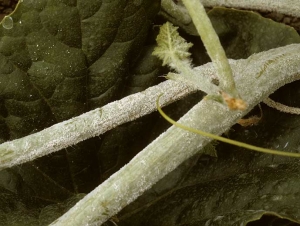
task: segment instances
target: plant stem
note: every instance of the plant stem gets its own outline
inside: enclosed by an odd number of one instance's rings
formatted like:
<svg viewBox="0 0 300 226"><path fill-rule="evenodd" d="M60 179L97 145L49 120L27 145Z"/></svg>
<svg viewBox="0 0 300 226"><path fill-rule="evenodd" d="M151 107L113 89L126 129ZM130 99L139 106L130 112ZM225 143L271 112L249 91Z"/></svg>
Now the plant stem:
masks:
<svg viewBox="0 0 300 226"><path fill-rule="evenodd" d="M201 0L202 4L207 7L220 6L239 8L245 9L249 9L262 11L275 12L281 13L285 15L288 15L296 17L300 17L300 2L297 0L284 0L286 1L278 0L238 0L240 1L234 0ZM185 17L185 21L189 20Z"/></svg>
<svg viewBox="0 0 300 226"><path fill-rule="evenodd" d="M0 170L9 167L26 162L30 161L39 157L44 156L75 144L92 137L98 136L122 124L139 118L156 110L155 102L157 97L157 94L165 92L165 89L169 91L162 100L163 105L167 105L197 90L180 83L172 81L167 81L155 86L149 88L145 91L128 96L118 101L112 102L101 108L96 109L60 123L54 125L37 133L18 139L0 144Z"/></svg>
<svg viewBox="0 0 300 226"><path fill-rule="evenodd" d="M166 132L162 134L137 155L125 166L80 201L64 215L50 225L63 226L100 225L134 200L146 190L186 160L198 152L200 147L204 146L210 141L205 137L199 136L176 127L172 126ZM231 61L231 65L236 75L237 84L237 88L249 105L249 110L263 100L281 86L300 78L300 66L299 62L300 58L300 43L283 47L256 54L245 60ZM229 129L240 118L248 112L231 111L223 105L211 100L202 100L180 119L179 123L214 134L221 134ZM274 61L260 77L256 77L270 59L278 58L280 55L281 61ZM210 63L200 67L200 73L204 73L211 74L213 65ZM169 91L165 90L163 95L168 95Z"/></svg>
<svg viewBox="0 0 300 226"><path fill-rule="evenodd" d="M175 69L179 74L172 73L170 72L167 76L167 78L183 82L199 89L208 94L215 95L220 95L220 88L216 85L212 83L212 78L194 71L191 64L190 55L191 55L188 51L192 44L185 41L179 34L176 27L174 27L171 23L167 22L160 27L160 31L156 39L157 43L157 47L154 48L153 54L163 61L163 65L167 65L173 69Z"/></svg>
<svg viewBox="0 0 300 226"><path fill-rule="evenodd" d="M220 85L222 90L227 93L233 97L237 98L239 96L235 86L235 83L232 75L232 71L227 58L224 50L220 42L219 38L214 29L210 20L207 15L205 10L203 6L199 0L182 0L187 9L200 36L209 55L212 61L216 68L220 81Z"/></svg>
<svg viewBox="0 0 300 226"><path fill-rule="evenodd" d="M282 112L292 114L300 115L300 108L287 106L278 102L276 102L273 100L269 98L267 98L262 102L264 103L268 106Z"/></svg>
<svg viewBox="0 0 300 226"><path fill-rule="evenodd" d="M255 10L271 12L277 12L282 14L296 17L300 17L300 1L296 0L288 0L284 1L280 0L239 0L241 1L233 0L201 0L201 3L206 7L225 6L223 7L239 8L249 10ZM192 22L190 17L183 6L174 3L173 0L162 0L160 15L161 14L174 24L183 28L190 34L196 35L195 28L191 22Z"/></svg>
<svg viewBox="0 0 300 226"><path fill-rule="evenodd" d="M173 57L174 63L178 68L178 70L182 73L178 74L170 73L167 76L167 78L175 80L175 81L184 83L196 88L206 93L206 94L217 95L219 94L219 88L211 82L211 78L207 76L206 75L202 76L198 74L191 68L189 64L187 64L179 59L175 56Z"/></svg>

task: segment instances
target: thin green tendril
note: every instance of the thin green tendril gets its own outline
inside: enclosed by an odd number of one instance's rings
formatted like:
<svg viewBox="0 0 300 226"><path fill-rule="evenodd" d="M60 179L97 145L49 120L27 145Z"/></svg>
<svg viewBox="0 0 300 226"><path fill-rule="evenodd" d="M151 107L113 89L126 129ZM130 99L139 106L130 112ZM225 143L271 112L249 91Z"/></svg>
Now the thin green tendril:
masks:
<svg viewBox="0 0 300 226"><path fill-rule="evenodd" d="M241 142L222 137L214 134L209 133L199 130L186 126L182 124L178 123L165 114L159 105L159 100L162 95L163 94L160 94L157 99L156 103L157 109L162 116L164 118L169 122L174 125L182 129L213 139L224 142L230 144L248 149L255 151L271 154L284 156L289 157L300 157L300 153L294 153L281 151L275 150L259 147Z"/></svg>

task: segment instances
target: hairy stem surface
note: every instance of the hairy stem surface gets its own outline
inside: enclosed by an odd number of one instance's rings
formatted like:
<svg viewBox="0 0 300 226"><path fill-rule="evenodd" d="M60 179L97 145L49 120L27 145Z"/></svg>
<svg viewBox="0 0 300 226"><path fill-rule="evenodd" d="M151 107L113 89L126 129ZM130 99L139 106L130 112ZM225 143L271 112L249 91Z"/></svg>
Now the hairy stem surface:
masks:
<svg viewBox="0 0 300 226"><path fill-rule="evenodd" d="M116 214L123 208L133 201L146 190L186 160L195 154L210 141L210 139L183 130L172 125L166 132L162 134L135 157L124 167L95 189L79 202L64 215L50 225L63 226L100 225L112 216ZM230 61L234 73L238 91L241 93L242 98L248 102L249 106L248 111L280 87L295 80L300 79L300 66L299 62L300 58L299 54L300 48L300 44L296 44L279 48L256 54L245 60ZM190 127L219 135L228 130L240 118L248 112L231 111L225 106L212 100L204 99L180 119L179 123L183 124ZM214 73L211 69L214 66L210 63L198 68L199 73ZM274 58L278 58L280 55L281 60L269 65L268 67L260 77L256 77L264 67L265 64ZM168 95L169 90L164 90L162 95Z"/></svg>
<svg viewBox="0 0 300 226"><path fill-rule="evenodd" d="M221 89L234 97L238 97L238 93L236 89L234 79L233 81L232 71L227 58L224 50L220 42L219 38L214 29L210 20L207 15L205 10L203 6L199 0L182 0L187 9L201 38L208 53L210 57L216 68L220 81Z"/></svg>
<svg viewBox="0 0 300 226"><path fill-rule="evenodd" d="M142 92L128 96L120 100L108 104L101 108L96 109L52 126L37 133L15 140L3 143L0 146L0 170L9 167L26 162L30 161L39 157L44 156L75 144L92 137L98 136L122 124L139 118L156 110L155 102L158 94L168 90L169 92L162 100L162 105L167 105L195 91L196 90L183 84L172 81L167 81L150 88Z"/></svg>

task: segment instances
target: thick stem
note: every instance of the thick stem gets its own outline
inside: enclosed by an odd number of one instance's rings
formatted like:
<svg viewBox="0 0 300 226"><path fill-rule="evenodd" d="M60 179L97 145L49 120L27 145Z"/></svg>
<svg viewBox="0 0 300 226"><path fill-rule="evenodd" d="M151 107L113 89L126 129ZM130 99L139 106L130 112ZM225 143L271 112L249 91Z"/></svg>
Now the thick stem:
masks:
<svg viewBox="0 0 300 226"><path fill-rule="evenodd" d="M227 93L234 97L238 98L238 93L236 89L234 80L232 75L232 71L227 58L224 50L220 42L219 38L214 29L210 20L207 15L205 10L203 6L199 0L182 0L187 9L200 36L209 55L212 61L216 68L220 81L220 85L222 90Z"/></svg>
<svg viewBox="0 0 300 226"><path fill-rule="evenodd" d="M174 55L173 60L174 64L176 64L176 66L181 73L179 74L169 73L167 77L167 78L172 79L176 81L184 83L196 88L206 93L207 94L218 95L220 90L219 87L213 84L210 77L205 75L203 76L199 74L198 74L191 68L189 64L182 61L175 56Z"/></svg>
<svg viewBox="0 0 300 226"><path fill-rule="evenodd" d="M133 201L146 190L178 166L184 161L198 152L200 147L202 147L210 141L208 139L173 126L162 134L135 157L129 163L94 190L79 202L64 215L50 225L63 226L100 225L123 208ZM237 88L241 93L242 97L249 103L249 110L268 96L281 86L300 78L300 65L299 63L300 57L299 53L300 49L300 44L295 44L254 55L245 60L231 61L231 65L236 76ZM192 108L189 112L180 119L179 122L193 128L200 129L207 132L217 134L221 134L229 129L240 118L248 112L231 111L223 105L211 100L203 100ZM276 61L268 67L260 77L256 77L264 67L271 59L277 58L281 57L280 63ZM211 63L200 67L199 73L204 73L211 74L213 65ZM168 95L169 90L165 90L163 95Z"/></svg>
<svg viewBox="0 0 300 226"><path fill-rule="evenodd" d="M225 6L223 7L237 8L249 10L256 10L270 12L277 12L282 14L296 17L300 17L300 1L296 0L288 0L284 1L280 0L225 0L227 1L221 0L201 0L204 7ZM188 14L185 8L179 4L175 4L172 0L162 0L160 15L161 14L174 24L184 28L187 32L191 34L196 35L195 28L192 23L191 17Z"/></svg>
<svg viewBox="0 0 300 226"><path fill-rule="evenodd" d="M156 110L155 102L158 94L168 90L168 94L162 99L162 104L165 105L169 104L185 96L190 93L195 91L195 89L174 81L167 81L150 88L142 92L128 96L118 101L113 102L99 109L99 108L68 120L54 125L37 133L15 140L3 143L0 146L0 169L2 169L33 160L39 157L44 156L80 142L89 138L97 136L124 123L137 119Z"/></svg>
<svg viewBox="0 0 300 226"><path fill-rule="evenodd" d="M249 9L263 11L272 12L276 12L291 16L300 17L300 2L297 0L283 0L285 1L279 0L225 0L227 1L221 0L201 0L202 4L207 7L220 6L231 7L236 8ZM188 18L185 18L185 21L188 21Z"/></svg>

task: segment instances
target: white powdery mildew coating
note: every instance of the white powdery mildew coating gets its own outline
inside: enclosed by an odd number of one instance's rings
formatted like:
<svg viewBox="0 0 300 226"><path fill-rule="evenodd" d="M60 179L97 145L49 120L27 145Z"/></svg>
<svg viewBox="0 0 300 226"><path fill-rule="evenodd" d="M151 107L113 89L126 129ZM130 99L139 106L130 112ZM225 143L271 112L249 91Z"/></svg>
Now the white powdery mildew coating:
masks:
<svg viewBox="0 0 300 226"><path fill-rule="evenodd" d="M250 10L256 10L270 12L277 12L282 14L296 17L300 17L300 1L298 0L237 0L198 0L206 7L222 6L227 7L234 8L238 8ZM198 34L192 25L191 18L184 7L179 4L174 4L174 0L162 0L162 8L161 13L165 16L175 24L180 25L185 28L188 32L193 34L198 36Z"/></svg>
<svg viewBox="0 0 300 226"><path fill-rule="evenodd" d="M106 211L108 215L104 215L101 211L94 211L94 216L99 225L115 214L118 209L123 205L132 201L148 188L184 161L197 152L197 147L205 144L208 140L200 136L189 133L173 126L155 140L136 156L129 163L80 201L76 208L72 208L53 225L70 225L70 220L79 215L83 216L76 222L72 221L72 225L82 225L91 223L82 214L80 206L86 211L90 209L89 204L90 199L97 200L98 203L107 202ZM253 106L260 102L264 96L268 95L274 91L277 86L285 84L289 77L295 79L300 77L298 73L300 67L297 56L295 60L290 62L285 66L280 66L284 70L291 72L291 74L282 73L274 73L274 70L269 70L269 73L262 74L263 77L255 78L257 71L247 72L238 79L243 84L239 85L239 89L246 89L248 94L244 96L249 102L249 106ZM208 133L218 129L218 125L212 125L216 122L215 117L225 120L221 125L218 120L219 128L218 134L228 130L238 117L241 117L244 113L229 111L225 107L220 107L218 103L211 102L209 105L207 101L202 101L195 106L184 116L178 121L184 124L188 122L190 126L195 127L208 128ZM293 45L275 50L262 53L256 57L265 56L266 61L260 61L257 66L254 55L250 62L244 60L244 69L242 64L238 64L233 68L243 71L248 64L252 64L252 68L259 67L270 59L269 55L273 56L274 52L280 53L285 49L296 53L300 51L300 45ZM253 83L257 85L257 89L261 90L260 94L251 95L251 89ZM119 203L119 208L116 208L116 203L107 201L116 198ZM117 181L122 189L120 190L115 189L113 185ZM289 66L296 71L289 71ZM284 65L286 55L282 59ZM217 109L218 113L212 110ZM252 91L256 94L256 89Z"/></svg>
<svg viewBox="0 0 300 226"><path fill-rule="evenodd" d="M4 143L0 145L0 156L3 155L0 160L0 169L1 169L26 162L62 149L92 137L100 135L113 128L128 121L132 121L156 110L156 101L160 93L165 93L164 97L160 101L163 106L171 103L196 90L172 81L166 81L156 86L148 88L148 89L140 93L134 94L117 101L108 104L100 109L96 109L58 124L52 126L37 133L12 141ZM7 150L11 150L9 154L5 154ZM23 148L25 143L27 148Z"/></svg>
<svg viewBox="0 0 300 226"><path fill-rule="evenodd" d="M159 85L160 86L153 87L141 93L127 97L118 102L114 102L102 108L102 114L99 119L100 110L98 109L67 121L63 123L55 125L36 134L20 139L0 145L0 154L10 149L15 155L0 161L2 165L0 167L5 167L27 161L77 143L79 139L86 139L90 137L104 132L129 119L133 120L156 109L155 103L158 95L164 93L160 101L162 105L174 100L192 91L183 85L169 81ZM97 189L97 193L105 192L110 195L106 197L118 197L118 200L122 199L124 204L133 200L146 189L187 158L196 152L196 147L201 146L199 142L208 142L204 138L173 127L163 134L154 142L150 145L117 174L111 178ZM299 67L295 62L299 62L299 58L291 55L286 56L282 55L282 64L275 63L270 65L266 72L256 79L249 77L249 81L247 84L247 77L254 74L245 72L245 85L241 86L241 90L245 90L247 94L245 97L249 99L251 106L257 103L262 95L268 95L281 85L296 78L294 74L299 72ZM186 115L181 121L181 123L189 122L192 127L208 127L208 132L216 130L218 127L212 123L217 119L213 117L213 121L204 115L212 111L202 101L202 109L200 112L197 106L189 112L194 112L195 116ZM116 180L121 180L123 176L124 184L130 181L132 184L123 187L122 192L125 196L121 197L120 192L114 189L115 193L109 190L111 186L109 185ZM220 133L234 122L233 119L239 116L231 116L224 110L224 117L226 121L220 125ZM127 173L140 179L143 174L148 184L141 183L139 187L135 187L136 180L128 180L123 175ZM270 51L269 54L282 51L298 53L300 48L299 45L292 45L277 50ZM258 84L258 87L254 96L249 89L249 83L253 85L253 82ZM267 62L271 58L263 52L260 56L265 55L267 60L261 61L259 65L254 65L251 67L262 67L263 62ZM114 206L107 206L109 214L116 214L116 207L114 203ZM89 202L85 204L85 198L81 203L86 206L85 213L89 213ZM79 216L75 209L73 213L81 221L86 219ZM151 166L158 167L160 163L160 168L158 168L151 174ZM275 73L273 69L276 65L279 69L279 73ZM95 216L101 214L100 210L95 212ZM145 167L141 167L141 161L145 162ZM285 71L292 74L291 79ZM82 131L76 131L81 127L85 129ZM254 59L251 63L255 64L255 55ZM97 118L93 125L94 117ZM270 74L277 77L270 77ZM197 115L199 119L194 119ZM26 143L27 148L23 148ZM97 199L96 202L102 202ZM242 67L239 71L243 71Z"/></svg>
<svg viewBox="0 0 300 226"><path fill-rule="evenodd" d="M178 5L172 0L162 0L161 3L161 7L164 9L168 9L168 13L173 17L176 18L176 16L178 16L179 13L182 18L182 23L187 24L191 23L191 19L185 7L180 6L182 5Z"/></svg>
<svg viewBox="0 0 300 226"><path fill-rule="evenodd" d="M102 108L102 118L105 124L111 129L117 125L136 119L142 116L150 113L156 110L156 101L160 93L164 93L164 95L161 99L162 106L168 104L184 96L193 91L193 89L183 85L171 81L167 81L156 86L148 89L139 93L131 95L122 99L123 100L113 102L103 107ZM111 123L106 123L110 121L118 124L111 126Z"/></svg>
<svg viewBox="0 0 300 226"><path fill-rule="evenodd" d="M223 6L237 8L241 8L259 10L272 11L282 13L282 14L300 17L300 2L297 0L283 0L285 1L279 0L243 0L245 1L239 0L201 0L201 1L203 5L208 7L217 6Z"/></svg>

